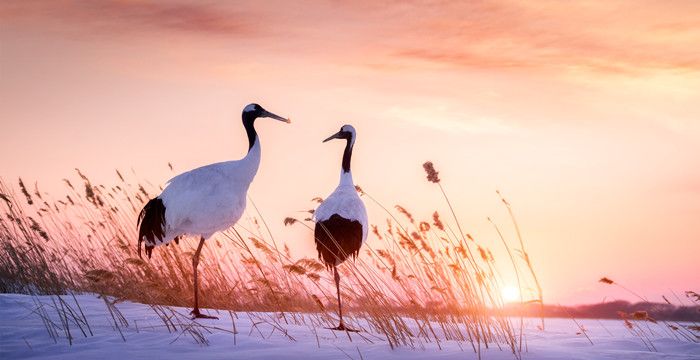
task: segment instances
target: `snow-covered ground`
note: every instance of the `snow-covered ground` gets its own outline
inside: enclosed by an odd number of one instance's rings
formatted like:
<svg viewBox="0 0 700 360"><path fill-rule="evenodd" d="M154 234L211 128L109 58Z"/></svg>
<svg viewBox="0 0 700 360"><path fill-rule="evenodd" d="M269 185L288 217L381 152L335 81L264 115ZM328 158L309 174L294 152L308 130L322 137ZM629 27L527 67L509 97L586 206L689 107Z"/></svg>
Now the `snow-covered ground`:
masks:
<svg viewBox="0 0 700 360"><path fill-rule="evenodd" d="M368 334L345 334L319 328L315 331L304 325L273 325L274 314L259 314L239 313L232 319L228 312L219 312L220 320L197 320L207 328L191 327L191 331L169 331L164 322L150 306L136 303L120 303L116 305L117 311L110 312L104 301L93 295L77 296L80 310L71 297L65 297L64 310L69 305L74 314L62 319L54 308L63 306L53 297L33 297L24 295L2 294L0 298L0 359L191 359L334 359L475 359L476 355L468 344L451 341L440 343L441 349L434 343L422 344L422 349L401 348L392 350L384 339ZM547 319L545 332L536 329L537 320L527 320L526 329L527 350L523 359L700 359L700 344L678 340L660 327L649 327L655 334L651 342L657 351L650 351L639 339L630 334L620 321L604 320L579 320L592 340L592 345L571 319ZM62 322L68 322L72 338L72 346L61 328L51 336L44 319L48 315L59 329ZM483 353L483 359L514 359L510 352L491 348ZM182 323L187 323L187 309L172 308L182 316ZM82 323L81 310L90 327ZM123 314L125 323L119 319L119 313ZM40 302L46 312L38 310ZM237 334L232 333L234 322ZM201 339L198 334L203 334L206 340Z"/></svg>

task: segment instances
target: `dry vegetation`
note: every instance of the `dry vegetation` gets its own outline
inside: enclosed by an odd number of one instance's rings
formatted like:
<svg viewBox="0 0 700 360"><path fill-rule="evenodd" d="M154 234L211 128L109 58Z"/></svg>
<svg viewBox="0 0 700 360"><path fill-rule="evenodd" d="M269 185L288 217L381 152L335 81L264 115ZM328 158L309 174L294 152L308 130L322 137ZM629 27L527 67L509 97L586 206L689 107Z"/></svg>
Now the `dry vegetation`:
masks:
<svg viewBox="0 0 700 360"><path fill-rule="evenodd" d="M368 206L377 206L386 212L386 223L372 225L370 238L356 262L349 261L340 267L343 277L342 294L350 312L349 324L387 340L391 346L421 347L424 342L458 341L479 354L483 348L495 346L511 352L518 358L523 350L522 321L506 316L501 296L502 272L515 271L523 294L529 294L532 302L542 304L541 291L509 203L501 197L513 221L520 247L512 250L506 238L498 237L510 256L501 267L488 248L466 233L453 210L432 163L425 163L428 181L437 184L451 212L446 218L435 212L429 220L418 220L405 208L397 206L391 211L357 187ZM135 220L137 212L155 192L129 181L117 170L118 182L115 186L94 185L78 170L79 181L64 180L69 194L56 200L34 186L29 188L20 180L16 188L0 180L0 209L4 209L0 222L0 292L61 295L77 292L91 292L111 297L116 329L121 321L114 301L128 300L157 305L153 311L169 312L163 305L190 306L192 301L192 240L159 249L149 261L137 256ZM315 258L293 258L287 245L273 237L260 215L249 215L254 208L250 206L248 220L211 239L203 250L200 268L202 307L223 310L273 312L279 324L302 323L317 328L333 325L336 309L332 277ZM310 214L307 219L284 218L286 226L306 226L312 239ZM77 309L73 321L82 324ZM496 224L495 234L502 235ZM88 324L79 329L89 331Z"/></svg>
<svg viewBox="0 0 700 360"><path fill-rule="evenodd" d="M619 317L623 322L626 328L631 334L639 339L649 351L657 351L653 341L658 334L652 328L650 324L658 325L655 330L660 331L667 337L690 342L700 342L700 327L695 323L681 323L677 321L658 320L651 316L648 310L637 310L630 313L619 311L617 313ZM599 282L605 284L619 287L647 304L651 305L650 310L654 311L654 304L649 303L647 299L618 282L614 281L607 277L602 277ZM685 296L692 302L696 304L700 304L700 295L693 291L686 291ZM668 305L673 305L666 296L661 296ZM682 303L681 299L674 293L679 303Z"/></svg>

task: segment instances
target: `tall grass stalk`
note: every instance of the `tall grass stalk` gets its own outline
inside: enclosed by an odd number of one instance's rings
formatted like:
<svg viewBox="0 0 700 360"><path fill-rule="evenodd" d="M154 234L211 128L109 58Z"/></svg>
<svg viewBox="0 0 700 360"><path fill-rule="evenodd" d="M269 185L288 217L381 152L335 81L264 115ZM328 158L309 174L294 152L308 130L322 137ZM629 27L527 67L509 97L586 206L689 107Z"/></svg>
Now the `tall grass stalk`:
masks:
<svg viewBox="0 0 700 360"><path fill-rule="evenodd" d="M191 257L196 243L193 239L182 239L181 244L159 248L150 261L137 257L135 220L137 212L158 188L142 185L117 171L118 180L113 186L95 185L77 169L78 180L64 179L67 194L55 199L35 187L33 194L24 182L18 184L19 191L0 180L0 238L0 292L63 295L75 292L91 292L120 301L129 300L150 304L163 320L163 326L205 344L207 329L190 324L165 306L190 306L193 298ZM348 312L348 324L365 332L349 336L366 341L385 340L392 347L421 348L430 341L440 346L445 340L464 344L480 357L483 349L496 346L520 358L523 340L522 327L516 328L505 314L501 293L503 269L487 247L466 234L444 189L438 184L452 215L450 221L443 221L437 212L428 220L414 219L409 211L399 205L394 212L360 189L360 193L386 212L387 220L382 224L372 224L371 236L356 262L348 261L339 268L343 277L341 293ZM288 324L308 326L316 336L335 323L336 298L332 276L314 256L294 257L289 249L291 241L273 233L253 201L251 211L237 226L210 239L200 255L201 307L247 313L251 316L262 316L262 312L277 314L254 320L263 321L284 335ZM86 335L91 331L78 304L66 312ZM305 226L309 231L307 241L313 241L311 219L287 218L284 224ZM129 324L106 299L115 328L119 330ZM71 328L45 322L51 334ZM233 332L235 340L235 322L232 314Z"/></svg>

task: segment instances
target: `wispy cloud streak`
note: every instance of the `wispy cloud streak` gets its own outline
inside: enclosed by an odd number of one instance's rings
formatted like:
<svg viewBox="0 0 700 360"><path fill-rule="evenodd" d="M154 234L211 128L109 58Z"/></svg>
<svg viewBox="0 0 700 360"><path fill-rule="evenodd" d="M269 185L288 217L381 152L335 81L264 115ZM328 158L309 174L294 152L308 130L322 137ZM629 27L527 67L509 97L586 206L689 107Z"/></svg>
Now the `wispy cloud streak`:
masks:
<svg viewBox="0 0 700 360"><path fill-rule="evenodd" d="M272 39L257 39L266 44L253 44L275 48L284 47L338 61L370 64L374 68L401 69L435 65L472 69L493 68L497 69L532 68L562 71L590 71L604 73L636 74L648 71L700 71L700 52L696 51L700 38L700 2L686 1L655 2L626 0L611 2L584 1L580 2L543 1L534 2L485 0L464 2L423 1L365 1L342 3L323 1L308 1L302 8L295 2L214 2L128 1L113 0L109 1L58 1L54 2L6 1L0 5L0 18L7 20L31 16L48 23L54 21L88 32L100 31L103 35L127 32L145 36L167 32L205 36L216 35L230 37L268 33Z"/></svg>
<svg viewBox="0 0 700 360"><path fill-rule="evenodd" d="M126 1L112 0L110 1L66 1L44 2L30 1L6 2L0 11L0 17L5 19L31 17L46 21L57 21L67 26L82 27L84 31L100 30L104 33L113 32L144 33L161 30L191 33L206 35L229 35L248 34L254 31L255 25L250 16L223 6L211 3L201 2L139 1Z"/></svg>

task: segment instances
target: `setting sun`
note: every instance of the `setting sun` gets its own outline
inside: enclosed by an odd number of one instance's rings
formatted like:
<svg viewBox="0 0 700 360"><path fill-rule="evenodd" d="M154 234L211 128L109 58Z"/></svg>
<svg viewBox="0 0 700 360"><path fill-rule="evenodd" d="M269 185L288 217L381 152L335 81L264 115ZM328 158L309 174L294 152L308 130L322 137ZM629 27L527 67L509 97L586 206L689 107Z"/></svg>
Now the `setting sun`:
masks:
<svg viewBox="0 0 700 360"><path fill-rule="evenodd" d="M501 291L502 298L504 302L515 302L519 300L520 294L519 289L516 287L511 285L507 285L502 288Z"/></svg>

